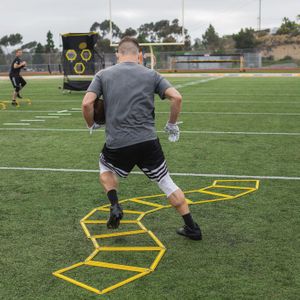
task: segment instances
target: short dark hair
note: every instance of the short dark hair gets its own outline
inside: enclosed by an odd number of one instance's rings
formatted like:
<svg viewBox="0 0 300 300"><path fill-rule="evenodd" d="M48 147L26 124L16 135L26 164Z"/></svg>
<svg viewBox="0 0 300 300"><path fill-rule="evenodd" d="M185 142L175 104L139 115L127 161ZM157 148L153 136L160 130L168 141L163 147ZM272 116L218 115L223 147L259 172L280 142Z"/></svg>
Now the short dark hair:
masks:
<svg viewBox="0 0 300 300"><path fill-rule="evenodd" d="M140 49L139 43L137 39L129 36L124 36L126 37L123 37L118 46L118 51L122 54L134 54L135 50L138 52L139 52L139 47Z"/></svg>
<svg viewBox="0 0 300 300"><path fill-rule="evenodd" d="M18 49L16 49L15 52L16 53L20 51L24 51L20 48Z"/></svg>

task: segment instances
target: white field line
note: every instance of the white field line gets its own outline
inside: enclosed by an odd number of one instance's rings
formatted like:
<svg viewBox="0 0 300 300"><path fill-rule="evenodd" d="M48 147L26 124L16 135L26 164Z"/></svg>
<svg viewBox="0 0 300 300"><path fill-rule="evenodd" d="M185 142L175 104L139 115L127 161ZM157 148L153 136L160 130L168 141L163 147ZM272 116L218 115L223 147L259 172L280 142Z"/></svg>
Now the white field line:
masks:
<svg viewBox="0 0 300 300"><path fill-rule="evenodd" d="M300 105L300 101L298 102L291 102L277 101L273 102L269 101L265 102L261 101L228 101L210 100L183 100L183 103L208 103L233 104L271 104L269 105L278 104L287 104Z"/></svg>
<svg viewBox="0 0 300 300"><path fill-rule="evenodd" d="M0 112L13 113L56 113L56 111L48 110L17 110L19 111L15 110L1 110Z"/></svg>
<svg viewBox="0 0 300 300"><path fill-rule="evenodd" d="M33 120L19 120L22 122L45 122L45 120L41 119L37 119Z"/></svg>
<svg viewBox="0 0 300 300"><path fill-rule="evenodd" d="M171 78L198 78L217 77L224 78L222 77L237 78L252 78L259 77L257 78L266 77L286 77L291 78L296 77L300 77L300 73L166 73L168 74L163 74L164 77ZM63 79L63 75L36 75L26 76L25 74L25 78L28 79L33 80L38 79L36 80L45 79ZM10 80L8 76L0 76L0 81L2 80L6 81Z"/></svg>
<svg viewBox="0 0 300 300"><path fill-rule="evenodd" d="M35 116L35 118L39 118L44 119L46 118L51 119L57 119L60 117L56 116Z"/></svg>
<svg viewBox="0 0 300 300"><path fill-rule="evenodd" d="M73 114L69 113L48 113L48 116L70 116Z"/></svg>
<svg viewBox="0 0 300 300"><path fill-rule="evenodd" d="M28 126L31 124L29 123L3 123L4 126Z"/></svg>
<svg viewBox="0 0 300 300"><path fill-rule="evenodd" d="M217 100L184 100L188 98L188 97L183 98L183 103L209 103L230 104L237 104L241 105L252 104L266 104L270 105L279 104L287 104L300 105L300 101L296 102L276 101L270 102L272 101L236 101L232 100L228 101L224 100L225 101ZM49 113L47 112L57 113L57 111L49 110L0 110L0 112L5 113ZM52 100L50 101L43 101L46 103L60 103L65 101L58 101ZM81 111L81 109L79 108L72 108L72 111Z"/></svg>
<svg viewBox="0 0 300 300"><path fill-rule="evenodd" d="M242 132L220 131L181 131L181 133L188 134L204 134L215 135L213 134L220 135L256 135L277 136L300 136L300 132L246 132L240 131ZM90 132L86 129L64 128L0 128L0 131L39 131L60 132ZM103 133L104 131L103 129L99 129L93 132L95 133L99 132ZM165 133L165 131L159 130L158 129L157 133Z"/></svg>
<svg viewBox="0 0 300 300"><path fill-rule="evenodd" d="M176 173L170 173L170 175L175 176L201 177L209 177L230 178L251 179L255 179L288 180L300 180L300 177L278 176L266 176L254 175L256 176L250 175L239 175L217 174L213 174L191 173L178 173L174 172ZM76 169L54 168L41 168L19 167L0 167L0 170L7 170L30 171L37 171L52 172L56 172L87 173L99 173L99 170ZM140 175L145 175L143 174L145 173L141 172L136 171L138 172L131 172L131 174Z"/></svg>
<svg viewBox="0 0 300 300"><path fill-rule="evenodd" d="M288 116L300 116L300 113L276 113L258 112L259 113L251 112L182 112L179 114L200 114L219 115L269 115ZM157 114L168 114L171 112L154 112Z"/></svg>
<svg viewBox="0 0 300 300"><path fill-rule="evenodd" d="M220 79L220 77L211 77L213 78L209 78L193 81L182 84L174 85L175 88L179 89L184 88L186 87L195 85L205 83L211 81Z"/></svg>
<svg viewBox="0 0 300 300"><path fill-rule="evenodd" d="M60 110L62 111L57 111L58 114L63 113L67 113L69 111L67 110Z"/></svg>
<svg viewBox="0 0 300 300"><path fill-rule="evenodd" d="M285 116L300 116L300 113L295 113L287 112L289 113L281 112L276 112L272 113L264 112L202 112L196 111L190 112L184 111L180 113L183 114L201 114L206 115L204 114L213 115L264 115ZM59 114L52 111L8 111L6 112L21 113L48 113L49 116L61 116L68 115L66 116L73 115L70 113L66 114L62 113ZM169 111L157 111L154 113L159 114L169 114ZM72 111L72 113L81 113L81 109L77 111Z"/></svg>

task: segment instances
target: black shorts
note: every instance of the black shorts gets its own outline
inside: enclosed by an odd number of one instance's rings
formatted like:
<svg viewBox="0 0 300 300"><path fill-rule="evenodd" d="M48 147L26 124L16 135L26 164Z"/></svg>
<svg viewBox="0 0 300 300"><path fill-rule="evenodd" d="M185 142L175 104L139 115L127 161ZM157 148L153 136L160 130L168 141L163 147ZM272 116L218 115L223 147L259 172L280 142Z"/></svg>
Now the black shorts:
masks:
<svg viewBox="0 0 300 300"><path fill-rule="evenodd" d="M103 166L112 171L121 177L126 178L131 171L135 167L133 166L138 166L151 180L155 181L160 182L163 177L168 173L168 171L164 155L160 144L159 139L156 139L125 147L116 149L110 149L106 147L106 144L104 145L99 161Z"/></svg>
<svg viewBox="0 0 300 300"><path fill-rule="evenodd" d="M17 75L13 76L15 75L10 75L10 79L14 88L15 88L16 92L19 92L21 88L25 86L26 85L26 81L24 80L22 76Z"/></svg>

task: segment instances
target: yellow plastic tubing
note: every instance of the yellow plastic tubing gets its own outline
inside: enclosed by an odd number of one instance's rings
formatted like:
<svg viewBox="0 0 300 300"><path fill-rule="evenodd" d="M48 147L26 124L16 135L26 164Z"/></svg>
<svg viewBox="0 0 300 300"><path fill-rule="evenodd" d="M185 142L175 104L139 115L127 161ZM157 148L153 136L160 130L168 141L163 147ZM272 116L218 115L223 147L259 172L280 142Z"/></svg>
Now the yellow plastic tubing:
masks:
<svg viewBox="0 0 300 300"><path fill-rule="evenodd" d="M105 226L108 220L93 218L96 213L102 212L109 213L109 205L104 205L94 209L85 216L80 222L82 228L88 239L92 241L95 250L85 260L54 272L53 275L77 286L100 295L111 291L151 273L156 269L166 251L165 247L159 239L140 222L147 215L172 206L164 204L165 197L164 193L159 195L137 197L120 201L124 209L125 218L130 218L121 221L120 230L123 224L135 224L138 229L129 231L114 231L111 233L92 235L88 226L97 224ZM189 205L194 205L220 201L229 200L233 200L258 190L259 184L259 180L216 180L210 186L199 189L184 192ZM66 275L67 271L82 267L82 266L102 268L132 272L133 275L113 285L99 289L88 284L79 281ZM136 252L152 252L156 255L150 266L141 267L135 266L118 264L101 261L96 260L96 256L102 252L111 252L112 256L114 252L121 252L119 251L131 252L133 256ZM123 247L101 246L101 240L110 238L125 237L129 238L138 235L148 235L156 246L137 246ZM139 210L125 209L129 205L139 206L150 208L145 211ZM189 198L198 199L193 201Z"/></svg>
<svg viewBox="0 0 300 300"><path fill-rule="evenodd" d="M26 104L30 105L32 104L32 100L28 98L24 99L16 101L17 104L16 107L20 107L20 104L23 103L28 103ZM12 101L4 100L0 100L0 109L2 110L6 110L7 108L7 104L11 102Z"/></svg>

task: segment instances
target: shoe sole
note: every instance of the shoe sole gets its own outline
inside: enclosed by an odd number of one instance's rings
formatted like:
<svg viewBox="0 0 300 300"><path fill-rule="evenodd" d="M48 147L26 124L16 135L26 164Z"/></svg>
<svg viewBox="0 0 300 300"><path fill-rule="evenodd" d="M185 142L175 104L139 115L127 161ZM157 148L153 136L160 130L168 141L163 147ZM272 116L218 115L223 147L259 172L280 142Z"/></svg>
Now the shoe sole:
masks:
<svg viewBox="0 0 300 300"><path fill-rule="evenodd" d="M110 229L117 229L119 227L121 219L123 218L123 215L119 216L117 216L113 215L115 216L110 216L110 217L107 223L107 228Z"/></svg>
<svg viewBox="0 0 300 300"><path fill-rule="evenodd" d="M192 240L202 240L202 236L198 236L188 235L177 232L177 234L188 238Z"/></svg>

